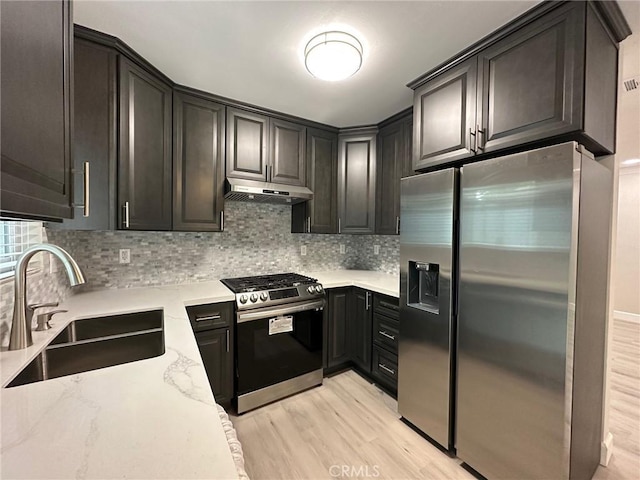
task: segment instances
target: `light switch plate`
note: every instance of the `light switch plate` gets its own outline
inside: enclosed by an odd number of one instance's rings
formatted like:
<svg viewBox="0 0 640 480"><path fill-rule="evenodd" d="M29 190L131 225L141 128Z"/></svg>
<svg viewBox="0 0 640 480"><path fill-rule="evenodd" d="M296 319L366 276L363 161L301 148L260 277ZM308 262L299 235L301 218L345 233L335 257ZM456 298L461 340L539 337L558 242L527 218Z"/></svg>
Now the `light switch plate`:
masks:
<svg viewBox="0 0 640 480"><path fill-rule="evenodd" d="M301 254L302 256L306 256L307 254L307 246L305 245L301 245Z"/></svg>
<svg viewBox="0 0 640 480"><path fill-rule="evenodd" d="M380 253L380 245L374 245L374 255L379 255Z"/></svg>
<svg viewBox="0 0 640 480"><path fill-rule="evenodd" d="M129 264L130 262L130 249L120 249L119 252L119 263L122 264Z"/></svg>
<svg viewBox="0 0 640 480"><path fill-rule="evenodd" d="M340 254L345 254L346 252L346 248L344 244L340 244L339 246L340 252Z"/></svg>

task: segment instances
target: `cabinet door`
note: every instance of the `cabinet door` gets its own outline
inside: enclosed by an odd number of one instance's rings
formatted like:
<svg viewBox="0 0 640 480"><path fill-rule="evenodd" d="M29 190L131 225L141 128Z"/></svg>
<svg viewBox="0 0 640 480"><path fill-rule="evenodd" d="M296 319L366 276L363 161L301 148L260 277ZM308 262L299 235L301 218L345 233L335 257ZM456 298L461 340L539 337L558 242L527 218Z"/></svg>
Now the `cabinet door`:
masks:
<svg viewBox="0 0 640 480"><path fill-rule="evenodd" d="M171 87L122 57L120 57L120 150L118 182L119 186L120 220L120 227L136 230L171 230L172 199L171 136L172 94Z"/></svg>
<svg viewBox="0 0 640 480"><path fill-rule="evenodd" d="M337 134L316 129L308 129L307 134L307 186L314 192L314 198L307 203L308 222L310 233L337 233L337 200L336 196L337 178Z"/></svg>
<svg viewBox="0 0 640 480"><path fill-rule="evenodd" d="M270 119L269 123L270 133L270 153L269 158L270 170L267 178L270 182L290 185L305 186L306 182L305 170L305 154L306 128L301 125L276 119Z"/></svg>
<svg viewBox="0 0 640 480"><path fill-rule="evenodd" d="M229 328L223 328L197 333L196 340L211 387L217 403L229 403L233 395L233 356L232 349L231 332Z"/></svg>
<svg viewBox="0 0 640 480"><path fill-rule="evenodd" d="M481 71L478 106L481 129L478 139L479 152L488 152L581 129L584 68L584 44L582 40L584 33L584 17L578 13L583 10L569 4L503 39L479 55L479 67Z"/></svg>
<svg viewBox="0 0 640 480"><path fill-rule="evenodd" d="M414 123L413 114L412 114L403 120L404 141L405 143L404 147L405 151L403 158L402 174L401 178L412 176L416 174L413 167L413 139Z"/></svg>
<svg viewBox="0 0 640 480"><path fill-rule="evenodd" d="M71 55L72 27L71 2L67 1L0 1L1 35L1 164L2 179L0 204L2 211L15 215L34 216L44 218L71 218L71 181L72 79L72 60Z"/></svg>
<svg viewBox="0 0 640 480"><path fill-rule="evenodd" d="M399 121L380 130L378 134L378 160L377 164L376 230L376 234L399 234L400 212L400 182L405 152L403 121Z"/></svg>
<svg viewBox="0 0 640 480"><path fill-rule="evenodd" d="M352 360L359 368L367 373L371 371L372 324L372 294L368 291L358 288L353 288L349 318L350 322L350 329Z"/></svg>
<svg viewBox="0 0 640 480"><path fill-rule="evenodd" d="M477 59L473 57L418 88L414 93L414 127L413 150L413 170L419 170L454 161L474 155L475 148Z"/></svg>
<svg viewBox="0 0 640 480"><path fill-rule="evenodd" d="M268 117L233 108L227 108L227 142L226 175L230 177L266 181L267 175L267 163Z"/></svg>
<svg viewBox="0 0 640 480"><path fill-rule="evenodd" d="M339 233L375 233L375 188L376 166L376 134L371 134L354 136L346 135L339 138L338 193L338 227Z"/></svg>
<svg viewBox="0 0 640 480"><path fill-rule="evenodd" d="M115 51L82 39L74 39L74 130L73 141L74 145L73 158L74 164L73 187L73 219L64 222L58 227L76 230L112 230L116 228L117 216L117 58ZM85 178L82 172L88 167L89 183L85 185ZM85 211L86 197L88 192L89 208ZM50 228L57 228L58 224L50 223Z"/></svg>
<svg viewBox="0 0 640 480"><path fill-rule="evenodd" d="M173 146L174 151L173 164L173 229L187 231L221 231L221 213L223 209L224 173L223 163L224 159L225 106L186 94L175 92L174 96L173 133L174 137Z"/></svg>
<svg viewBox="0 0 640 480"><path fill-rule="evenodd" d="M350 349L348 323L350 289L346 288L339 288L328 291L328 305L325 311L325 353L326 357L324 365L330 368L350 361Z"/></svg>

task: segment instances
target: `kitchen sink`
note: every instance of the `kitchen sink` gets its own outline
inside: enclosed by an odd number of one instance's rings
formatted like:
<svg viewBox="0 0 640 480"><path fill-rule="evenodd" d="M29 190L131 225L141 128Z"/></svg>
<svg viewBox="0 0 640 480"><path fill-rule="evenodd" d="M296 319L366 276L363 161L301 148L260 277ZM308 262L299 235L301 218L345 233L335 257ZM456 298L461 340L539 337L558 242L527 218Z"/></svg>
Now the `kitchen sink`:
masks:
<svg viewBox="0 0 640 480"><path fill-rule="evenodd" d="M62 344L110 336L119 335L147 330L162 328L163 324L163 310L154 310L150 311L138 312L78 320L70 322L68 326L58 334L50 344L52 345Z"/></svg>
<svg viewBox="0 0 640 480"><path fill-rule="evenodd" d="M8 384L7 388L64 376L142 360L162 355L165 350L163 320L163 310L153 311L74 321L64 330ZM131 320L131 325L125 325L126 319Z"/></svg>

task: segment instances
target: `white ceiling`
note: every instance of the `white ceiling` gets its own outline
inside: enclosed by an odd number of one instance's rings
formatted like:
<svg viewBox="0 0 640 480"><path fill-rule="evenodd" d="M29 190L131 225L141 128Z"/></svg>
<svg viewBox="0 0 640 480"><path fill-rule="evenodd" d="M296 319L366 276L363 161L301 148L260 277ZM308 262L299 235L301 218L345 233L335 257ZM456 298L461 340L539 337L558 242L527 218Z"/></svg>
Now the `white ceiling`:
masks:
<svg viewBox="0 0 640 480"><path fill-rule="evenodd" d="M538 1L368 1L346 2L320 1L215 1L203 2L181 1L74 1L74 22L119 37L173 80L184 85L339 127L376 123L411 105L412 93L406 84L535 5ZM365 59L361 72L342 82L324 82L311 77L305 70L300 54L307 33L328 24L347 24L361 34L365 50Z"/></svg>

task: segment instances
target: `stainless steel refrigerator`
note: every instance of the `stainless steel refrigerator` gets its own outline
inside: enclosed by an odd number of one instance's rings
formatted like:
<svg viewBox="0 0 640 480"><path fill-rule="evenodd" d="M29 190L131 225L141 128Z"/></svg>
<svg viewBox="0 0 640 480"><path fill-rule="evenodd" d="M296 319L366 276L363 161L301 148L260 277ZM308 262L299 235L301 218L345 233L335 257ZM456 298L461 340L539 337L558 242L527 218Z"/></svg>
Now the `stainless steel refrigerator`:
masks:
<svg viewBox="0 0 640 480"><path fill-rule="evenodd" d="M610 172L578 144L572 142L401 179L401 200L402 229L400 238L401 304L398 379L398 405L401 416L443 447L455 452L467 465L489 479L590 479L600 459L602 401L607 305L607 283L612 180Z"/></svg>

